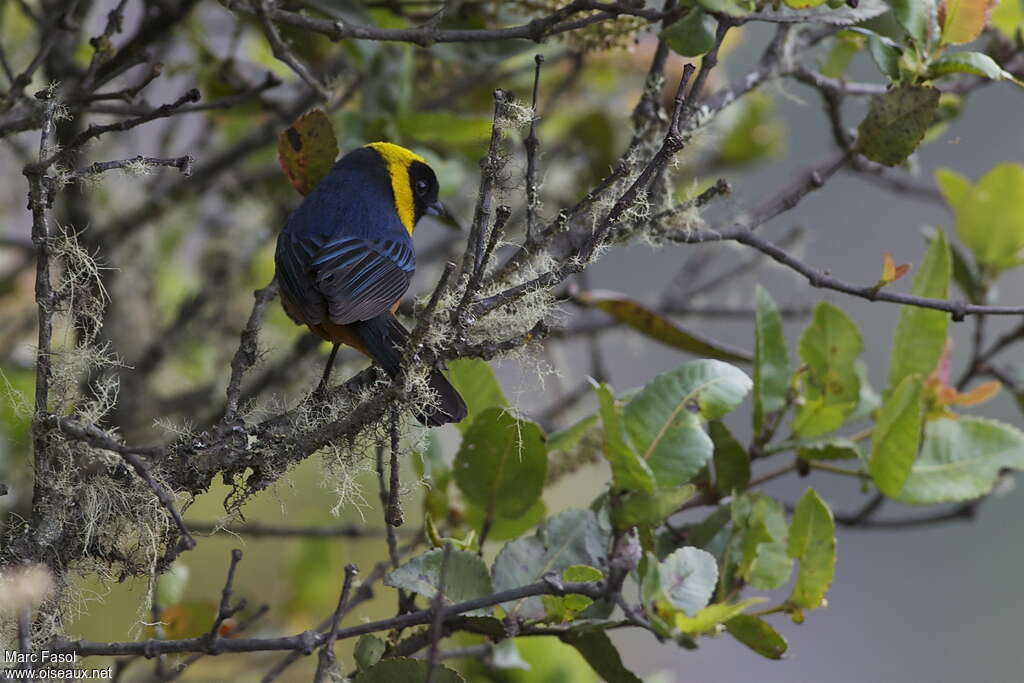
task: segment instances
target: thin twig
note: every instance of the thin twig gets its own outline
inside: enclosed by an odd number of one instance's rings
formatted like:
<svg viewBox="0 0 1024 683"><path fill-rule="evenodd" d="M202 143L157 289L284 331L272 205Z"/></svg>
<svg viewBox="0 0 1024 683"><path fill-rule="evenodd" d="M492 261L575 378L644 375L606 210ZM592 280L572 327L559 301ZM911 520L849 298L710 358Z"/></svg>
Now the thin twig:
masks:
<svg viewBox="0 0 1024 683"><path fill-rule="evenodd" d="M327 639L322 647L314 680L315 683L321 683L326 680L337 667L336 657L334 651L337 631L342 616L345 612L354 579L358 573L358 568L353 564L347 564L345 568L345 572L342 589L339 598L336 609L332 617Z"/></svg>
<svg viewBox="0 0 1024 683"><path fill-rule="evenodd" d="M430 644L427 660L428 666L424 683L432 683L439 660L439 643L443 636L443 618L444 592L446 588L448 566L453 545L449 542L445 546L442 556L439 570L437 591L431 602L431 609L435 614L429 630Z"/></svg>

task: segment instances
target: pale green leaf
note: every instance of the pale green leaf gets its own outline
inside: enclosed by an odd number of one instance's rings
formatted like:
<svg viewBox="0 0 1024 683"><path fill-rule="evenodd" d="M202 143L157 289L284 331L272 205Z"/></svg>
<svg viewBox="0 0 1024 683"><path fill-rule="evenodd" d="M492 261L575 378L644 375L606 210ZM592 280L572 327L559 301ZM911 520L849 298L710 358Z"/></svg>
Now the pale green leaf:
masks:
<svg viewBox="0 0 1024 683"><path fill-rule="evenodd" d="M990 492L995 484L1002 469L1024 469L1024 433L1012 426L999 422L971 416L957 419L944 418L932 421L927 424L920 458L915 463L897 500L908 503L925 504L972 500Z"/></svg>
<svg viewBox="0 0 1024 683"><path fill-rule="evenodd" d="M624 490L653 492L655 485L654 475L647 463L639 457L627 440L622 423L622 411L615 399L610 387L606 384L601 384L595 388L599 403L604 429L604 453L612 468L613 486L617 489Z"/></svg>
<svg viewBox="0 0 1024 683"><path fill-rule="evenodd" d="M835 525L831 510L813 489L807 489L795 508L789 532L788 555L799 562L798 574L789 601L801 608L812 609L820 606L833 579L835 560Z"/></svg>
<svg viewBox="0 0 1024 683"><path fill-rule="evenodd" d="M718 567L715 558L709 553L694 547L683 547L673 552L658 564L661 596L673 606L690 616L696 616L708 603L715 590L718 578Z"/></svg>
<svg viewBox="0 0 1024 683"><path fill-rule="evenodd" d="M604 566L607 559L607 547L610 539L607 531L603 529L594 512L587 510L569 509L545 521L534 535L507 543L496 557L492 571L494 591L502 591L538 582L548 571L559 574L572 565ZM508 614L525 618L542 618L546 613L539 597L531 597L502 604Z"/></svg>
<svg viewBox="0 0 1024 683"><path fill-rule="evenodd" d="M891 390L908 376L913 375L927 376L936 367L946 342L950 315L946 312L914 306L902 306L891 350L888 382ZM938 231L935 238L930 242L926 255L917 269L912 290L913 294L922 297L947 300L952 269L949 249L943 231Z"/></svg>
<svg viewBox="0 0 1024 683"><path fill-rule="evenodd" d="M755 351L753 373L753 421L755 434L760 434L765 416L783 409L789 388L791 369L781 316L772 298L764 288L758 285L755 291Z"/></svg>
<svg viewBox="0 0 1024 683"><path fill-rule="evenodd" d="M793 423L794 433L805 438L820 436L836 430L859 404L860 380L856 370L856 361L863 348L863 341L857 325L839 308L827 302L821 302L816 306L812 321L801 336L799 347L800 358L808 369L802 383L802 402L798 406Z"/></svg>
<svg viewBox="0 0 1024 683"><path fill-rule="evenodd" d="M881 492L890 497L896 497L904 486L918 453L923 416L923 389L921 377L908 375L885 400L878 412L878 420L873 430L869 468L872 477Z"/></svg>
<svg viewBox="0 0 1024 683"><path fill-rule="evenodd" d="M1014 80L1013 75L1004 70L988 55L979 52L963 51L948 54L930 64L928 72L929 79L949 74L963 73L985 77L994 80Z"/></svg>
<svg viewBox="0 0 1024 683"><path fill-rule="evenodd" d="M1004 163L993 167L974 184L954 172L944 169L937 171L936 176L939 186L956 219L956 235L973 253L980 265L995 273L1024 263L1024 220L1019 219L1024 213L1024 166L1012 163Z"/></svg>
<svg viewBox="0 0 1024 683"><path fill-rule="evenodd" d="M722 417L739 405L752 386L751 380L740 370L723 362L711 360L697 360L685 364L673 371L660 375L642 389L628 404L624 412L626 430L637 453L650 466L659 487L665 488L686 483L702 469L712 457L713 444L701 426L704 420Z"/></svg>
<svg viewBox="0 0 1024 683"><path fill-rule="evenodd" d="M481 558L475 554L459 550L451 550L448 557L443 590L443 600L445 605L485 596L493 592L488 568ZM436 595L440 586L440 571L445 549L434 549L415 557L386 576L383 581L386 585L416 593L430 600ZM486 615L487 608L472 612L477 615Z"/></svg>

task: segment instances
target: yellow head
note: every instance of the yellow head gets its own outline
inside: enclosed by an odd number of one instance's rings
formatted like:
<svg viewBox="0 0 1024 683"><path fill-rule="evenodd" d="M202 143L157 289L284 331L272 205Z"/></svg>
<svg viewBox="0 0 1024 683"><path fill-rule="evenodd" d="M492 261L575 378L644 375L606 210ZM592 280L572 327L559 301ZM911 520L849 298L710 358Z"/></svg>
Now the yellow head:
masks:
<svg viewBox="0 0 1024 683"><path fill-rule="evenodd" d="M375 142L364 146L376 151L385 162L390 178L397 212L404 227L411 235L417 221L425 214L442 215L443 209L438 201L438 184L435 174L423 157L401 146L387 142Z"/></svg>

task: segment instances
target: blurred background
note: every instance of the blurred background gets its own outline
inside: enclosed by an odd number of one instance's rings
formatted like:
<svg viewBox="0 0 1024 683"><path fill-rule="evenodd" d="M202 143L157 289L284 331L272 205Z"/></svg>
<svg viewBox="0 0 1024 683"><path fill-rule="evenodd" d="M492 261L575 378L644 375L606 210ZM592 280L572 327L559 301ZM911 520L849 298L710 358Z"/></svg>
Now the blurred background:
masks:
<svg viewBox="0 0 1024 683"><path fill-rule="evenodd" d="M157 47L164 74L145 91L144 101L160 105L197 86L206 102L256 90L269 73L283 82L230 109L201 111L100 138L82 161L191 154L208 175L190 179L165 169L143 176L120 175L71 190L57 209L61 224L80 232L84 247L98 251L111 301L104 320L104 338L121 361L119 401L110 420L132 442L162 443L217 418L230 359L251 306L251 293L273 277L273 239L297 199L276 161L275 138L304 89L245 21L214 3L202 3ZM697 652L659 644L646 632L615 631L625 664L647 681L905 682L1019 681L1024 655L1017 643L1024 551L1018 520L1024 516L1024 496L1011 490L981 506L977 519L903 530L839 530L836 574L827 605L798 627L781 614L770 618L791 645L783 661L766 661L726 636L700 639ZM425 154L439 174L444 202L468 224L496 86L529 97L534 53L545 54L539 101L543 216L549 219L605 173L632 135L629 119L657 40L624 26L577 40L435 46L429 50L391 43L340 42L284 32L295 51L354 95L331 111L342 151L376 139L391 139ZM231 547L244 550L235 593L273 608L251 633L297 632L321 622L336 598L344 564L354 562L366 571L385 556L382 537L309 539L236 537L222 532L197 535L198 549L181 556L172 579L163 581L172 633L203 632L214 612ZM725 176L734 192L703 216L711 228L784 188L799 172L834 155L834 144L816 92L788 80L767 85L727 110L685 155L674 176L680 197ZM802 259L850 282L873 282L887 250L900 262L920 263L926 227L951 229L951 216L941 199L889 191L860 176L843 173L762 230L775 241L791 234ZM0 406L0 479L12 488L0 501L0 514L23 514L30 491L27 405L31 404L34 308L23 166L39 135L31 132L8 137L0 147L0 329L0 379L6 387ZM787 310L786 335L793 349L811 306L824 297L851 313L865 334L865 360L875 387L882 385L899 308L813 289L793 275L767 263L727 277L706 292L676 304L700 312L677 317L684 325L747 350L753 343L752 320L719 309L749 310L755 283L762 283ZM909 171L914 183L934 189L933 171L946 166L974 180L998 162L1024 162L1023 90L998 83L974 92L956 121L915 155ZM277 525L382 527L370 462L343 476L314 456L244 508L245 521ZM619 291L652 306L672 297L672 280L702 260L700 281L709 281L753 257L740 246L716 245L658 247L620 246L589 270L581 287ZM313 388L327 350L311 343L274 303L260 337L265 351L248 391L258 413L293 403ZM556 339L529 359L493 363L513 405L539 420L593 369L585 338ZM146 581L101 582L81 576L71 632L100 642L144 633ZM691 357L614 326L597 335L607 380L620 392L642 384ZM598 680L571 648L536 641L519 647L534 668L500 680L568 682ZM774 29L757 24L736 31L708 88L711 93L753 69ZM548 512L588 505L610 477L606 465L591 463L544 493ZM445 255L461 253L462 242L436 223L425 221L416 232L421 261L413 291L429 291ZM184 680L256 680L280 655L208 657L188 670ZM0 34L10 62L22 64L34 55L31 20L11 1L0 9ZM385 9L324 0L322 10L334 16L392 27L411 21ZM817 478L814 485L837 512L857 509L867 497L853 481ZM228 488L219 485L187 506L186 519L195 526L223 521ZM360 606L348 623L392 615L391 589L380 587L381 599ZM966 323L952 326L954 375L965 366L972 329ZM983 413L1019 426L1024 417L1005 391ZM101 34L113 3L96 1L85 14L83 36ZM503 201L521 209L521 149L518 143ZM846 73L851 80L883 82L874 64L861 52ZM999 282L1002 303L1020 303L1024 279L1019 269ZM794 477L764 487L781 500L795 501L808 483ZM605 319L566 302L559 311L564 327ZM563 426L595 409L591 396L546 426ZM727 421L740 440L750 439L749 412L740 410ZM409 465L404 505L415 512L422 492ZM335 377L346 377L365 363L345 351ZM288 671L282 680L310 680L311 656ZM528 17L530 3L509 2L492 11ZM126 27L144 20L140 3L127 2ZM86 43L64 58L88 62L92 49ZM847 121L860 121L864 102L849 102ZM453 427L439 434L448 452L458 440ZM673 54L667 70L670 84L684 62ZM56 335L67 348L76 332L67 324ZM194 298L216 281L216 299ZM224 154L252 138L251 147L233 157ZM991 334L1010 328L1012 321L994 321ZM492 558L502 543L490 542L484 556ZM889 503L886 516L909 512ZM1019 345L1006 358L1024 360ZM125 677L142 676L143 664Z"/></svg>

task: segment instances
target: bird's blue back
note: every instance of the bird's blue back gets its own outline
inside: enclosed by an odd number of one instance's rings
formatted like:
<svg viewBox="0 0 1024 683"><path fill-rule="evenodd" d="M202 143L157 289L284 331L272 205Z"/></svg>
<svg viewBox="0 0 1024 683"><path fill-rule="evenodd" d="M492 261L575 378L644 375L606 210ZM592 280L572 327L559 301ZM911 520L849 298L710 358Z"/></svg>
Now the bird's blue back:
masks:
<svg viewBox="0 0 1024 683"><path fill-rule="evenodd" d="M365 147L355 150L344 156L292 213L285 227L285 232L293 232L296 237L359 237L373 241L411 241L411 237L399 218L385 161L373 150Z"/></svg>

